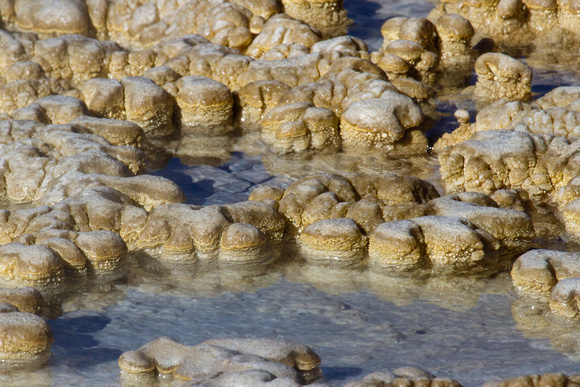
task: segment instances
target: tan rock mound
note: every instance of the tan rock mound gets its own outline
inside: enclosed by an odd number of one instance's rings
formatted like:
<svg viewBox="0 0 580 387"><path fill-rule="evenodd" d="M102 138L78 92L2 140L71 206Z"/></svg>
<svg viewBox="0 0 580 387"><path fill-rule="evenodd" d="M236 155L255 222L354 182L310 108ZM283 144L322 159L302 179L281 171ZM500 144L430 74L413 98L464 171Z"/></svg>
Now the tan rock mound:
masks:
<svg viewBox="0 0 580 387"><path fill-rule="evenodd" d="M554 373L554 374L533 375L521 376L501 381L494 381L485 383L482 387L514 387L518 386L527 387L547 386L562 387L571 387L580 383L580 376L574 375L566 376L568 375Z"/></svg>
<svg viewBox="0 0 580 387"><path fill-rule="evenodd" d="M371 54L372 61L385 71L391 81L402 79L415 79L431 87L438 83L447 86L463 86L470 74L474 58L471 47L471 40L474 34L474 30L468 20L458 15L443 15L434 23L425 18L411 17L396 17L386 20L382 27L383 43L381 49Z"/></svg>
<svg viewBox="0 0 580 387"><path fill-rule="evenodd" d="M475 96L481 100L492 101L498 99L504 99L508 101L526 101L530 98L531 92L532 72L531 68L522 62L500 53L487 53L480 56L475 63L475 68L478 78L475 88Z"/></svg>
<svg viewBox="0 0 580 387"><path fill-rule="evenodd" d="M178 90L176 97L177 111L180 118L181 130L182 134L199 134L222 135L234 130L232 125L234 99L229 89L221 83L208 78L195 76L187 76L179 79L175 84Z"/></svg>
<svg viewBox="0 0 580 387"><path fill-rule="evenodd" d="M12 304L2 303L2 310L0 313L0 357L2 360L2 368L7 369L25 366L37 366L48 361L50 354L50 347L54 340L51 330L45 320L31 313L21 312Z"/></svg>
<svg viewBox="0 0 580 387"><path fill-rule="evenodd" d="M278 382L285 382L289 385L301 385L303 380L300 372L311 371L320 366L320 358L307 346L286 340L276 339L221 339L209 340L195 346L187 346L179 343L168 337L161 337L134 351L125 352L119 359L119 365L124 375L153 375L158 374L165 375L170 374L177 379L198 383L223 385L226 380L230 383L239 383L243 380L254 385L274 379Z"/></svg>
<svg viewBox="0 0 580 387"><path fill-rule="evenodd" d="M367 250L367 239L353 220L348 218L338 218L322 220L313 223L304 228L298 239L300 246L301 255L310 261L315 261L340 265L351 264L365 257Z"/></svg>
<svg viewBox="0 0 580 387"><path fill-rule="evenodd" d="M294 234L302 232L306 226L320 220L346 217L354 220L365 233L369 233L379 224L387 221L425 215L426 203L431 199L439 196L435 188L427 182L408 176L400 176L393 174L383 174L379 176L352 173L344 175L315 175L297 181L292 184L284 191L266 186L259 188L252 192L249 200L262 201L279 201L278 209L290 223L291 228L289 232Z"/></svg>
<svg viewBox="0 0 580 387"><path fill-rule="evenodd" d="M395 273L414 272L422 272L432 275L484 274L503 269L499 259L500 242L487 232L476 227L465 219L434 216L427 216L406 220L387 222L379 225L369 237L369 259L370 263L380 269Z"/></svg>
<svg viewBox="0 0 580 387"><path fill-rule="evenodd" d="M417 154L424 153L428 142L420 126L423 121L423 115L419 106L406 96L392 92L385 92L381 97L355 102L349 105L340 118L341 130L341 136L343 140L343 147L348 150L353 149L377 150L391 154L403 153L407 154Z"/></svg>
<svg viewBox="0 0 580 387"><path fill-rule="evenodd" d="M398 386L402 385L412 387L420 387L418 386L433 387L437 386L446 387L460 387L461 385L455 380L447 378L439 378L419 368L413 367L401 367L389 372L374 372L361 379L347 383L344 387L371 387Z"/></svg>
<svg viewBox="0 0 580 387"><path fill-rule="evenodd" d="M471 139L446 148L439 154L442 176L448 192L472 191L490 193L500 189L522 188L529 192L531 198L543 198L569 183L578 173L576 160L578 142L561 137L556 137L512 131L485 131L475 133Z"/></svg>
<svg viewBox="0 0 580 387"><path fill-rule="evenodd" d="M296 103L280 106L272 109L262 119L261 139L268 144L272 144L273 150L280 153L303 152L309 150L328 153L333 153L340 149L339 121L334 112L328 109L315 107L306 103Z"/></svg>
<svg viewBox="0 0 580 387"><path fill-rule="evenodd" d="M338 36L346 34L348 26L351 24L351 20L347 18L347 13L343 6L343 0L281 0L284 12L296 19L301 20L310 25L320 30L325 38Z"/></svg>
<svg viewBox="0 0 580 387"><path fill-rule="evenodd" d="M576 268L580 262L580 254L560 251L544 250L539 250L532 250L521 256L516 261L512 270L512 278L515 285L524 293L540 296L545 295L550 292L556 283L563 279L580 277L580 269Z"/></svg>

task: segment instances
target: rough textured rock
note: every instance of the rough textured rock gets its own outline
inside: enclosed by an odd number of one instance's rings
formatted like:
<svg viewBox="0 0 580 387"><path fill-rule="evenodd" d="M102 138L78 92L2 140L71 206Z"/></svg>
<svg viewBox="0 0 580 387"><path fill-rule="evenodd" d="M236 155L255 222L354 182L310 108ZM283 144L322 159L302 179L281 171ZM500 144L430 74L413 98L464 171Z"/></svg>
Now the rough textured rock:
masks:
<svg viewBox="0 0 580 387"><path fill-rule="evenodd" d="M300 250L302 256L311 261L329 262L338 265L350 264L365 257L367 250L367 239L353 220L348 218L340 218L336 219L329 219L317 221L305 227L299 237Z"/></svg>
<svg viewBox="0 0 580 387"><path fill-rule="evenodd" d="M432 275L478 274L492 272L504 268L499 258L500 242L487 232L477 228L466 219L434 216L426 216L417 218L383 223L377 227L369 237L369 262L381 269L396 273L413 272L422 272Z"/></svg>
<svg viewBox="0 0 580 387"><path fill-rule="evenodd" d="M225 134L233 130L232 125L234 100L229 89L224 85L219 82L203 77L195 76L181 77L175 84L178 90L176 97L178 109L178 114L180 118L181 130L183 134L201 134L220 135Z"/></svg>
<svg viewBox="0 0 580 387"><path fill-rule="evenodd" d="M521 376L501 381L494 381L485 383L482 387L514 387L518 386L527 387L547 386L562 387L569 387L578 385L580 382L580 376L574 375L566 376L568 375L553 373L555 374L531 375Z"/></svg>
<svg viewBox="0 0 580 387"><path fill-rule="evenodd" d="M478 228L484 230L497 239L501 247L499 252L500 260L509 266L512 258L526 251L531 248L533 239L536 235L531 217L524 212L525 208L521 208L521 201L518 209L498 207L498 203L488 196L473 192L466 192L455 195L450 195L434 199L429 202L432 213L436 215L458 217L466 219ZM503 194L510 195L509 191ZM494 197L499 199L497 194Z"/></svg>
<svg viewBox="0 0 580 387"><path fill-rule="evenodd" d="M474 30L468 20L458 15L443 15L434 23L424 18L413 17L409 18L399 16L386 20L382 27L383 43L380 50L371 54L372 60L386 72L391 81L410 78L419 81L431 87L440 82L444 86L463 86L473 66L473 55L471 47L471 39L474 34Z"/></svg>
<svg viewBox="0 0 580 387"><path fill-rule="evenodd" d="M466 2L455 0L449 1L436 1L436 8L430 13L429 18L437 18L445 14L458 14L468 19L480 34L492 38L499 44L510 47L534 44L542 48L549 49L556 47L573 47L577 45L578 39L576 27L578 22L576 5L573 1L535 0L513 1L509 0L497 1L472 1Z"/></svg>
<svg viewBox="0 0 580 387"><path fill-rule="evenodd" d="M419 368L413 367L401 367L389 372L374 372L361 379L347 383L344 387L375 387L398 386L403 386L416 387L420 386L431 387L439 386L444 387L458 387L462 386L457 381L447 378L438 378L431 374Z"/></svg>
<svg viewBox="0 0 580 387"><path fill-rule="evenodd" d="M512 270L512 278L515 286L522 292L540 297L548 294L558 282L564 279L580 277L580 254L576 253L538 249L530 251L520 256L516 261Z"/></svg>
<svg viewBox="0 0 580 387"><path fill-rule="evenodd" d="M10 304L17 308L21 312L34 314L38 315L41 314L42 310L45 305L44 299L41 293L37 290L33 288L22 288L16 289L4 288L0 288L0 302Z"/></svg>
<svg viewBox="0 0 580 387"><path fill-rule="evenodd" d="M348 18L346 10L343 7L343 0L281 0L284 12L296 19L301 20L310 25L320 30L325 37L331 37L343 35L347 32L347 29L351 22Z"/></svg>
<svg viewBox="0 0 580 387"><path fill-rule="evenodd" d="M427 146L427 140L420 127L423 120L423 115L419 106L406 96L392 92L384 92L381 97L354 102L345 110L341 117L341 136L343 140L343 148L348 149L378 150L394 154L402 152L408 154L417 154L424 153Z"/></svg>
<svg viewBox="0 0 580 387"><path fill-rule="evenodd" d="M47 323L41 318L31 313L21 312L14 305L7 303L2 303L2 310L0 313L0 357L3 363L3 368L7 369L15 367L26 366L37 366L47 361L50 356L50 347L54 340L51 330Z"/></svg>
<svg viewBox="0 0 580 387"><path fill-rule="evenodd" d="M236 204L224 206L209 206L205 207L177 204L169 204L156 207L150 214L146 224L140 232L136 240L137 247L150 249L161 248L161 252L170 256L177 257L181 256L185 259L215 259L226 262L251 263L262 260L268 256L267 244L279 242L284 234L285 221L277 211L267 204L255 202L242 202Z"/></svg>
<svg viewBox="0 0 580 387"><path fill-rule="evenodd" d="M84 1L74 0L52 0L48 1L38 0L17 0L13 2L16 25L20 28L28 30L33 30L39 33L47 36L65 34L87 34L89 29L89 20L87 7Z"/></svg>
<svg viewBox="0 0 580 387"><path fill-rule="evenodd" d="M178 379L191 381L197 384L218 383L229 379L230 383L243 380L247 384L255 385L274 379L287 385L300 385L302 380L300 372L315 370L320 364L320 358L307 346L287 340L275 339L219 339L209 340L195 346L187 346L179 343L168 337L161 337L136 350L123 353L119 359L119 364L124 374L171 374Z"/></svg>
<svg viewBox="0 0 580 387"><path fill-rule="evenodd" d="M565 278L558 282L552 289L551 294L550 292L549 306L552 312L558 315L569 318L573 318L578 316L580 312L580 278L576 277L577 278Z"/></svg>
<svg viewBox="0 0 580 387"><path fill-rule="evenodd" d="M475 68L478 78L475 88L475 96L482 100L492 101L498 99L504 99L508 101L525 101L529 99L531 94L532 71L530 67L521 62L506 55L498 53L487 53L480 56L475 63Z"/></svg>
<svg viewBox="0 0 580 387"><path fill-rule="evenodd" d="M400 176L393 174L386 174L379 176L352 173L344 176L338 175L315 175L297 181L288 187L282 194L278 190L264 187L256 190L252 193L251 200L277 200L279 204L278 209L288 220L292 228L289 232L294 233L299 233L307 226L319 220L347 217L353 219L364 232L368 233L381 223L392 220L424 215L426 210L426 203L431 199L439 196L435 188L429 183L409 176Z"/></svg>
<svg viewBox="0 0 580 387"><path fill-rule="evenodd" d="M261 32L256 37L246 51L248 56L258 59L283 59L289 56L280 56L269 52L280 45L295 46L300 46L293 49L298 49L300 54L309 53L309 50L313 45L321 40L320 33L308 25L292 18L287 15L281 14L273 17L268 20L263 27ZM280 48L276 48L277 53L281 53Z"/></svg>
<svg viewBox="0 0 580 387"><path fill-rule="evenodd" d="M271 144L274 150L281 153L302 152L309 150L320 152L333 153L340 149L339 121L334 112L328 109L315 107L306 103L297 103L280 106L272 109L263 117L261 137L264 142Z"/></svg>
<svg viewBox="0 0 580 387"><path fill-rule="evenodd" d="M522 188L528 191L531 197L542 198L567 184L578 172L576 165L578 142L564 138L513 131L484 131L475 133L471 139L446 148L439 154L442 177L449 192L473 191L487 193L500 189Z"/></svg>
<svg viewBox="0 0 580 387"><path fill-rule="evenodd" d="M489 130L506 130L538 134L543 134L566 137L572 139L580 136L578 121L580 119L577 107L580 103L580 88L573 86L562 86L554 89L543 96L530 103L515 101L508 101L503 99L495 101L482 109L477 115L474 124L469 123L469 113L464 110L457 110L454 114L460 126L451 133L446 133L434 144L434 151L440 152L446 147L469 139L474 133Z"/></svg>

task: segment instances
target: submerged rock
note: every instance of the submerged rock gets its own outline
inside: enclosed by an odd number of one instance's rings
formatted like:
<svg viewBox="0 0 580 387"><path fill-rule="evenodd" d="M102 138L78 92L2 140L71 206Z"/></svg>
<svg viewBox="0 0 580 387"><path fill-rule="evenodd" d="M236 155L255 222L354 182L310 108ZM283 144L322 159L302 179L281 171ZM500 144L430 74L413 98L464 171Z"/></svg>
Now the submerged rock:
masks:
<svg viewBox="0 0 580 387"><path fill-rule="evenodd" d="M518 386L527 387L546 386L563 387L574 386L580 383L580 376L576 375L572 375L568 376L563 374L552 373L554 374L533 375L521 376L501 381L494 381L485 383L482 387L514 387Z"/></svg>
<svg viewBox="0 0 580 387"><path fill-rule="evenodd" d="M455 380L447 378L439 378L419 368L413 367L401 367L389 372L374 372L361 379L347 383L344 387L372 387L395 386L399 386L420 387L418 386L433 387L437 386L446 387L460 387L461 385Z"/></svg>
<svg viewBox="0 0 580 387"><path fill-rule="evenodd" d="M195 346L187 346L179 343L168 337L161 337L136 350L123 353L119 359L119 365L124 374L172 374L175 378L192 382L196 384L216 383L221 386L225 383L251 383L255 385L275 379L279 382L285 382L289 385L302 385L304 379L301 372L311 372L319 367L321 360L308 346L286 340L278 339L219 339L209 340Z"/></svg>

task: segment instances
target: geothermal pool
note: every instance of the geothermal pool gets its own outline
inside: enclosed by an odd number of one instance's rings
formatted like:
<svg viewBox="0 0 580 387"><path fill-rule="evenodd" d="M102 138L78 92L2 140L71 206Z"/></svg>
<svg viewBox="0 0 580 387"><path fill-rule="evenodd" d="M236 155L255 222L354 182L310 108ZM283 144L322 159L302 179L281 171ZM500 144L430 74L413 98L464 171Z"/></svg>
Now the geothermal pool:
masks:
<svg viewBox="0 0 580 387"><path fill-rule="evenodd" d="M323 382L338 386L374 371L389 370L401 366L417 366L440 377L451 377L466 386L477 386L489 380L527 374L558 372L569 374L580 373L580 327L558 320L540 306L520 301L507 274L501 274L492 279L418 282L392 280L359 268L323 269L298 263L290 248L267 267L241 270L200 265L171 267L144 256L132 255L128 275L112 283L92 285L79 294L66 295L62 306L63 314L49 322L54 334L53 355L48 364L38 371L6 373L0 377L0 383L28 385L70 385L87 386L120 384L117 360L121 353L138 347L160 336L168 335L185 344L194 345L209 338L230 337L272 337L293 339L311 346L322 358ZM154 165L152 173L172 179L186 192L188 203L201 205L231 203L246 199L256 185L273 184L284 188L295 178L318 171L388 171L411 174L430 181L439 188L436 157L427 156L413 160L386 161L373 158L354 159L344 156L319 156L314 161L280 160L266 153L256 139L233 139L219 157L199 156L171 160L164 166ZM345 0L345 6L354 22L350 33L365 40L372 50L381 45L380 27L385 19L394 16L426 16L432 7L427 1ZM559 85L580 85L580 79L573 69L563 65L559 68L547 65L542 68L534 68L533 92L540 95ZM431 139L454 128L452 113L458 108L474 109L470 102L450 97L438 101L440 110L449 114L430 131Z"/></svg>

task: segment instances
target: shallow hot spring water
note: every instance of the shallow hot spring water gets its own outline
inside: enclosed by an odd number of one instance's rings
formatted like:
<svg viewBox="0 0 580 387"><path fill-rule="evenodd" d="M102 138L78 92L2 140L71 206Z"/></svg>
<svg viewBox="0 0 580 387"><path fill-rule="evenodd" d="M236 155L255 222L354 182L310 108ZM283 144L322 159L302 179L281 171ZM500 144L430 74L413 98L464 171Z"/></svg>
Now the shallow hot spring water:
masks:
<svg viewBox="0 0 580 387"><path fill-rule="evenodd" d="M279 258L267 267L238 270L198 265L171 267L145 256L132 256L128 275L111 284L93 286L64 298L62 316L49 322L55 337L53 356L47 365L34 372L21 371L0 376L0 384L43 385L120 385L117 358L124 352L138 347L162 335L168 335L185 344L193 345L210 338L227 337L275 337L293 339L311 346L321 356L324 381L336 386L374 371L389 370L402 366L418 366L440 377L452 377L465 386L477 386L488 380L533 373L563 372L569 374L580 373L580 327L556 320L536 305L526 304L517 297L507 273L487 280L430 281L423 283L390 279L358 268L338 269L313 267L295 263L291 253L282 251ZM245 200L255 186L261 184L287 185L296 177L322 171L383 171L411 174L431 181L440 189L436 158L428 156L419 159L390 161L373 158L322 157L311 160L284 160L265 153L253 138L234 139L220 157L192 156L172 159L163 167L152 172L172 179L182 187L193 204L221 204ZM377 49L381 42L380 27L385 19L394 16L425 16L433 6L425 1L347 0L344 4L354 22L350 33L366 40L370 49ZM542 94L557 86L580 84L579 76L566 68L534 69L534 93ZM433 138L453 128L452 113L458 108L473 108L451 98L439 102L439 110L448 114L430 133Z"/></svg>

